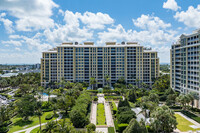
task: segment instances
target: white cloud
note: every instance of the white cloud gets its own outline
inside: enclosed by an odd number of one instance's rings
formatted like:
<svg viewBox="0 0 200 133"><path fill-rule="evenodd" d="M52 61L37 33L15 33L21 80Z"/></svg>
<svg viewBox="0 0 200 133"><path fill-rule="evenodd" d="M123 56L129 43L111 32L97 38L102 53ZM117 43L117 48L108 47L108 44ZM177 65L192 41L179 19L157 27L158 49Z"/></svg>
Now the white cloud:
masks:
<svg viewBox="0 0 200 133"><path fill-rule="evenodd" d="M80 20L85 24L89 27L87 28L94 29L104 29L106 24L113 24L114 22L114 21L108 14L104 14L100 12L96 13L96 14L89 12L85 12L81 17L80 15Z"/></svg>
<svg viewBox="0 0 200 133"><path fill-rule="evenodd" d="M177 11L179 9L181 9L180 5L179 7L176 1L174 0L166 0L168 1L163 3L163 8L168 9L172 9L170 10Z"/></svg>
<svg viewBox="0 0 200 133"><path fill-rule="evenodd" d="M185 11L177 12L175 16L173 17L176 19L180 22L183 22L186 26L196 28L200 28L200 5L198 5L197 8L195 8L192 6L189 7L187 11Z"/></svg>
<svg viewBox="0 0 200 133"><path fill-rule="evenodd" d="M65 13L64 12L62 9L59 9L58 13L60 13L63 17Z"/></svg>
<svg viewBox="0 0 200 133"><path fill-rule="evenodd" d="M79 20L84 24L88 27L86 28L93 29L104 29L105 27L105 25L112 24L114 23L114 20L107 14L106 14L99 12L95 14L96 13L86 12L82 15L82 14L77 12L75 13L72 12L67 10L65 13L65 15L64 19L67 24L74 24L74 26L79 26Z"/></svg>
<svg viewBox="0 0 200 133"><path fill-rule="evenodd" d="M54 20L50 18L52 15L52 9L59 6L56 4L51 0L10 0L1 0L0 3L0 10L8 11L10 15L11 15L17 18L16 22L16 26L19 31L28 31L35 30L44 29L48 27L53 27L54 25Z"/></svg>
<svg viewBox="0 0 200 133"><path fill-rule="evenodd" d="M137 18L138 19L133 19L133 21L134 25L142 29L146 30L155 31L153 30L165 29L171 27L171 24L170 23L166 23L158 17L150 16L151 15L146 15L142 14L141 17Z"/></svg>
<svg viewBox="0 0 200 133"><path fill-rule="evenodd" d="M11 40L7 41L2 41L2 44L10 44L16 46L22 46L22 42L20 41Z"/></svg>
<svg viewBox="0 0 200 133"><path fill-rule="evenodd" d="M9 38L12 39L17 39L22 38L18 35L9 35Z"/></svg>
<svg viewBox="0 0 200 133"><path fill-rule="evenodd" d="M20 51L22 50L18 47L16 47L15 49L16 51Z"/></svg>
<svg viewBox="0 0 200 133"><path fill-rule="evenodd" d="M114 28L108 28L107 31L101 32L98 33L99 40L98 43L102 43L108 41L118 41L116 40L123 41L138 41L138 42L147 44L156 45L169 43L173 40L176 33L176 32L170 29L167 28L171 27L171 24L169 23L165 23L164 21L157 17L146 15L140 15L142 16L136 19L133 19L133 22L135 26L140 28L143 30L138 31L130 29L126 31L123 27L123 26L119 24Z"/></svg>
<svg viewBox="0 0 200 133"><path fill-rule="evenodd" d="M7 15L5 13L1 13L0 16L0 21L3 22L4 25L7 32L9 33L13 33L14 32L13 27L13 22L11 20L3 18Z"/></svg>
<svg viewBox="0 0 200 133"><path fill-rule="evenodd" d="M169 23L165 23L164 21L157 17L146 15L141 15L141 17L133 20L134 25L143 30L138 31L130 29L129 30L125 30L122 25L118 25L113 28L107 28L107 31L99 32L98 35L99 41L98 39L98 44L101 45L108 41L114 41L118 42L125 41L134 41L138 42L143 46L150 46L154 48L158 51L161 62L169 62L169 58L166 58L166 55L169 55L170 44L178 38L176 36L177 32L171 29L171 24Z"/></svg>

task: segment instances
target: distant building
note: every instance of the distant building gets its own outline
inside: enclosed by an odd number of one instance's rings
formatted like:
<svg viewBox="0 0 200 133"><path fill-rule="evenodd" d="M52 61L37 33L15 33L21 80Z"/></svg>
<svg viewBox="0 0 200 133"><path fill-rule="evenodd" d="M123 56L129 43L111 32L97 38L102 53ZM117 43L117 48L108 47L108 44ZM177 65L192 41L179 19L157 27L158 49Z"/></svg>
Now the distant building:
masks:
<svg viewBox="0 0 200 133"><path fill-rule="evenodd" d="M186 94L190 92L196 92L198 95L200 91L199 89L200 87L199 80L200 82L200 61L199 63L200 55L200 30L196 30L198 31L194 31L192 34L186 35L184 34L180 36L180 38L178 42L172 45L170 52L171 58L170 72L171 74L170 85L173 89Z"/></svg>
<svg viewBox="0 0 200 133"><path fill-rule="evenodd" d="M116 42L106 42L106 46L95 46L93 42L85 42L84 45L76 43L63 43L59 46L46 52L43 52L41 62L41 82L43 86L51 82L59 82L63 78L68 81L75 82L85 82L89 83L91 76L95 78L98 84L98 87L103 87L105 84L105 77L108 75L110 78L111 84L114 84L120 77L124 77L127 83L127 84L131 84L136 85L137 83L137 79L151 86L153 82L153 80L159 76L159 59L156 51L151 50L151 48L145 48L137 43L135 42L126 42L128 43L123 42L120 44L116 44Z"/></svg>

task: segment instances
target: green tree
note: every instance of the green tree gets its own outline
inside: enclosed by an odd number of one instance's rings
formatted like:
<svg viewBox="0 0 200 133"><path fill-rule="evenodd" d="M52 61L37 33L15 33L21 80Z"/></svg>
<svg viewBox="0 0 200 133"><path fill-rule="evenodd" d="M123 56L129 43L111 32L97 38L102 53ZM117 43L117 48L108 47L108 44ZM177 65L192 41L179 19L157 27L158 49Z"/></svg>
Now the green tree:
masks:
<svg viewBox="0 0 200 133"><path fill-rule="evenodd" d="M159 102L159 96L155 93L150 93L149 97L149 101L150 101L154 102L158 104Z"/></svg>
<svg viewBox="0 0 200 133"><path fill-rule="evenodd" d="M86 126L87 130L88 133L91 133L96 130L96 126L92 123L91 123Z"/></svg>
<svg viewBox="0 0 200 133"><path fill-rule="evenodd" d="M94 88L94 86L97 82L95 78L93 77L91 77L90 80L90 84L92 87L92 91Z"/></svg>
<svg viewBox="0 0 200 133"><path fill-rule="evenodd" d="M42 102L40 101L39 100L36 104L35 113L36 116L38 116L40 125L40 132L41 130L41 117L43 113L41 107L42 109Z"/></svg>
<svg viewBox="0 0 200 133"><path fill-rule="evenodd" d="M165 92L165 90L167 90L170 86L170 75L164 75L162 76L161 76L155 80L154 85L153 83L152 88L157 90L161 92Z"/></svg>
<svg viewBox="0 0 200 133"><path fill-rule="evenodd" d="M111 76L107 75L104 77L106 85L110 85L110 77Z"/></svg>
<svg viewBox="0 0 200 133"><path fill-rule="evenodd" d="M160 107L157 107L151 115L151 125L150 125L155 131L156 132L165 132L169 133L173 131L175 129L176 129L177 124L178 124L176 120L176 116L175 118L174 113L172 110L170 110L168 106L164 105Z"/></svg>
<svg viewBox="0 0 200 133"><path fill-rule="evenodd" d="M45 127L46 128L41 131L44 133L54 133L52 132L56 129L57 125L54 121L50 121L49 123L48 121Z"/></svg>
<svg viewBox="0 0 200 133"><path fill-rule="evenodd" d="M27 121L29 116L33 116L34 114L34 112L36 104L36 98L35 100L34 96L30 95L25 95L16 102L16 107L17 113L20 117L24 117L22 118Z"/></svg>
<svg viewBox="0 0 200 133"><path fill-rule="evenodd" d="M134 89L130 89L132 90L129 90L128 96L128 100L131 102L135 103L137 98L136 94Z"/></svg>
<svg viewBox="0 0 200 133"><path fill-rule="evenodd" d="M75 101L73 97L68 95L64 95L62 96L58 99L58 103L59 109L60 109L66 112L65 113L66 115L68 111L71 107L72 109L72 107L75 103Z"/></svg>
<svg viewBox="0 0 200 133"><path fill-rule="evenodd" d="M129 123L129 124L123 132L124 133L147 133L148 132L145 126L142 126L144 125L138 122L137 121L134 117Z"/></svg>
<svg viewBox="0 0 200 133"><path fill-rule="evenodd" d="M60 122L59 120L59 123L57 125L56 132L63 133L70 133L75 132L73 125L70 121L66 121L66 119L64 119L64 120Z"/></svg>

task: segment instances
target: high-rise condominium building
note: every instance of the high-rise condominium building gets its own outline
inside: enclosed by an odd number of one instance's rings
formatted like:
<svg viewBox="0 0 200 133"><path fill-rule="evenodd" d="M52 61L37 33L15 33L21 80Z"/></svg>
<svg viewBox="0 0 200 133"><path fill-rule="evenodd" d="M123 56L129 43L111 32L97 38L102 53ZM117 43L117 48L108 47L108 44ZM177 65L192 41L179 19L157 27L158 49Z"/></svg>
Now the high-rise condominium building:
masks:
<svg viewBox="0 0 200 133"><path fill-rule="evenodd" d="M170 51L171 59L171 69L171 77L170 82L171 88L186 94L192 91L195 92L199 93L200 69L199 65L200 65L199 61L200 53L200 30L197 30L192 33L193 34L186 35L184 34L180 36L180 38L177 43L173 44Z"/></svg>
<svg viewBox="0 0 200 133"><path fill-rule="evenodd" d="M105 77L108 76L110 77L110 83L113 84L121 77L124 77L127 83L130 84L136 85L136 80L138 84L138 78L142 82L147 83L145 84L152 85L152 80L159 76L159 59L156 51L154 51L149 48L145 48L137 43L133 42L126 42L128 43L123 42L120 44L113 42L107 42L105 46L95 46L93 42L85 42L83 45L76 42L74 43L63 43L55 48L43 53L41 61L41 81L42 85L46 85L51 82L60 82L63 77L66 81L77 82L85 82L89 83L91 77L94 77L97 82L98 87L101 87L105 85Z"/></svg>

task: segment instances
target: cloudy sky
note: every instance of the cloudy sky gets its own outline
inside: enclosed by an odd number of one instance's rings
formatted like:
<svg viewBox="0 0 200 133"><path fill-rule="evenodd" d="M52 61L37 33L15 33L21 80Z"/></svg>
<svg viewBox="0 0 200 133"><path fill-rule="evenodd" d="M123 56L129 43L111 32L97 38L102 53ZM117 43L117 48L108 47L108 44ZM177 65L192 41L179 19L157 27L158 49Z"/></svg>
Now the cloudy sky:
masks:
<svg viewBox="0 0 200 133"><path fill-rule="evenodd" d="M181 34L188 34L200 27L200 0L0 0L0 64L40 63L41 52L61 44L63 42L72 41L81 43L85 41L94 41L96 45L104 45L106 41L114 41L118 42L127 41L136 41L147 47L151 47L158 51L161 63L170 63L170 58L169 51L172 43L176 42Z"/></svg>

